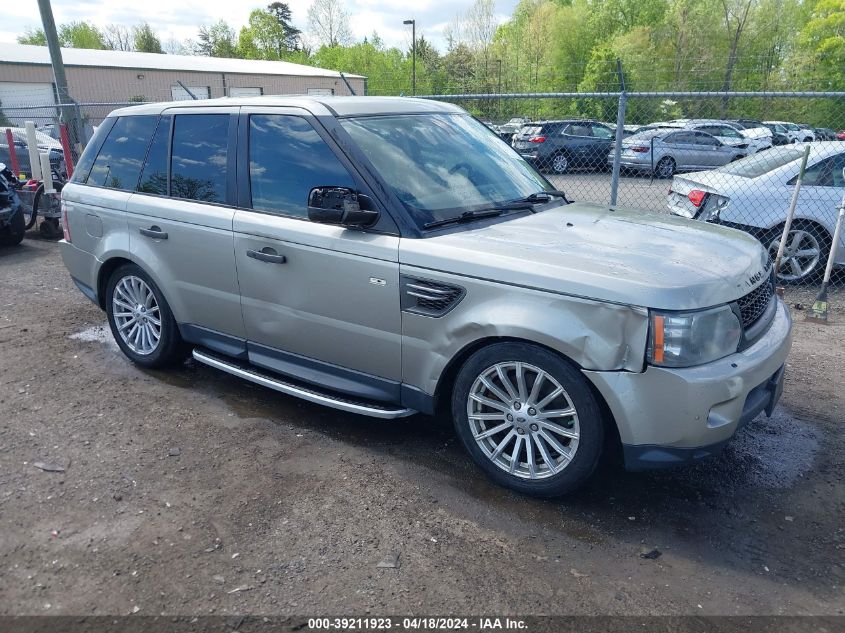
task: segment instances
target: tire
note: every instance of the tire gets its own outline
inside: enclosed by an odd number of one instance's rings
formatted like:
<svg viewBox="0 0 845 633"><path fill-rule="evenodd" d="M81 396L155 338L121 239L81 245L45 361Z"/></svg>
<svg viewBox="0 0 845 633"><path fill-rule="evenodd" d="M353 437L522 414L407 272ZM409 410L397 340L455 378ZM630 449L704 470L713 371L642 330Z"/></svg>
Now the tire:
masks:
<svg viewBox="0 0 845 633"><path fill-rule="evenodd" d="M4 229L0 230L0 245L7 246L15 246L21 243L24 238L25 232L25 220L22 209L13 215L8 226Z"/></svg>
<svg viewBox="0 0 845 633"><path fill-rule="evenodd" d="M109 324L115 340L125 355L136 364L148 368L162 367L173 363L181 358L181 339L176 322L162 292L148 274L135 264L126 264L117 268L110 277L107 285L105 305ZM159 326L155 325L157 313Z"/></svg>
<svg viewBox="0 0 845 633"><path fill-rule="evenodd" d="M586 380L571 363L547 349L528 343L508 342L490 345L472 354L461 368L456 378L451 405L456 432L475 463L496 483L523 494L544 498L559 497L576 490L588 480L598 464L604 441L604 427L600 409ZM542 403L559 386L563 392L548 402ZM518 369L523 373L523 389L519 388ZM539 395L532 393L540 375ZM546 419L542 412L557 414ZM483 415L486 419L476 418L471 414ZM510 388L502 378L503 374L508 380ZM575 413L561 413L571 408ZM476 439L486 432L488 437ZM496 395L490 385L501 394Z"/></svg>
<svg viewBox="0 0 845 633"><path fill-rule="evenodd" d="M553 157L549 168L552 173L557 174L563 174L567 172L570 166L570 162L566 156L567 155L560 153L562 154L557 154Z"/></svg>
<svg viewBox="0 0 845 633"><path fill-rule="evenodd" d="M673 177L676 172L676 164L673 158L669 157L663 157L658 162L654 170L654 174L656 177L664 179Z"/></svg>
<svg viewBox="0 0 845 633"><path fill-rule="evenodd" d="M796 285L815 281L824 273L832 241L831 236L822 228L815 224L799 220L794 223L787 238L786 246L777 276L778 282L789 285ZM763 242L774 262L776 257L782 233L783 226L768 233L764 238Z"/></svg>

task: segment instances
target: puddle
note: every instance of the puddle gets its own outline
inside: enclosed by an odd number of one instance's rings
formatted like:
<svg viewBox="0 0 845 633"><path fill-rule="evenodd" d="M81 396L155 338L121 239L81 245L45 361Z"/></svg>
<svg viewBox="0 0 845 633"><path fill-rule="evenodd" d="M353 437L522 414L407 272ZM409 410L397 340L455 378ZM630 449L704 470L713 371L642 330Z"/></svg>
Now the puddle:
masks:
<svg viewBox="0 0 845 633"><path fill-rule="evenodd" d="M104 324L90 327L75 334L70 335L69 338L86 342L94 342L102 344L114 351L119 351L119 347L115 341L108 325Z"/></svg>
<svg viewBox="0 0 845 633"><path fill-rule="evenodd" d="M728 448L729 454L747 474L748 479L751 483L772 488L789 488L799 479L811 470L820 447L820 433L808 423L792 416L780 406L769 419L762 415L744 430L739 432Z"/></svg>

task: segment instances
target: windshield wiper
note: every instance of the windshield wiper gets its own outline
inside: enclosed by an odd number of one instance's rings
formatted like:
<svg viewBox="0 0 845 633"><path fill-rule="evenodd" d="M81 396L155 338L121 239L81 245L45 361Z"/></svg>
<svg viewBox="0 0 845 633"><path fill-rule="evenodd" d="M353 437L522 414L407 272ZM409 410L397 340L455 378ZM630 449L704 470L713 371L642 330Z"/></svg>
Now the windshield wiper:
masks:
<svg viewBox="0 0 845 633"><path fill-rule="evenodd" d="M533 193L528 196L510 202L507 204L525 204L523 203L539 204L549 202L554 197L561 197L568 205L569 201L566 196L565 192L557 190L546 190L534 193Z"/></svg>
<svg viewBox="0 0 845 633"><path fill-rule="evenodd" d="M504 212L504 208L498 207L494 209L488 209L464 212L457 216L430 222L423 225L424 230L454 223L462 223L480 219L499 216Z"/></svg>

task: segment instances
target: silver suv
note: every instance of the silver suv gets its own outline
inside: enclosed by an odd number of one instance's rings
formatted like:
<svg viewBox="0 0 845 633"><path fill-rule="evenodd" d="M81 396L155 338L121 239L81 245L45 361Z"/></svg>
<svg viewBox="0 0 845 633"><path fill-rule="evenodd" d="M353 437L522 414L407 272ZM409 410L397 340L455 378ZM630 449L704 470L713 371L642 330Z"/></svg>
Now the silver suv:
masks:
<svg viewBox="0 0 845 633"><path fill-rule="evenodd" d="M346 411L383 418L448 411L471 458L495 481L527 494L553 497L573 490L591 475L606 447L621 444L627 467L639 469L679 464L715 454L741 425L778 402L791 338L790 313L773 293L772 266L758 241L741 232L685 219L571 202L497 136L455 105L401 98L266 97L143 105L115 111L102 123L62 194L65 234L60 250L78 289L105 310L117 344L138 365L155 368L180 359L188 348L197 361L281 392Z"/></svg>

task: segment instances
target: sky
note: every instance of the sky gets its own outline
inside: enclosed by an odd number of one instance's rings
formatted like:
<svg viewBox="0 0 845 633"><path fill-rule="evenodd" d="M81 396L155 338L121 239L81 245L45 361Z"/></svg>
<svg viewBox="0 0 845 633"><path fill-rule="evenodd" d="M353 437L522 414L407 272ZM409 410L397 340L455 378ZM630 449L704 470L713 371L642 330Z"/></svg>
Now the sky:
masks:
<svg viewBox="0 0 845 633"><path fill-rule="evenodd" d="M224 19L238 31L245 24L251 9L265 7L271 0L242 3L236 0L70 0L51 0L56 24L74 21L84 21L100 26L115 23L130 26L146 20L156 30L163 44L172 38L180 42L196 36L198 26ZM358 41L369 35L375 30L388 46L409 47L411 42L410 27L401 25L404 19L416 19L418 37L422 35L440 49L445 50L444 29L457 13L464 11L472 4L472 0L416 0L410 9L406 0L345 0L346 9L350 16L353 33ZM4 18L0 27L0 42L15 42L18 35L30 28L41 28L40 18L35 0L24 2L11 2L4 5ZM295 26L306 31L307 9L313 0L289 0ZM517 4L517 0L496 0L496 13L500 22L505 21Z"/></svg>

